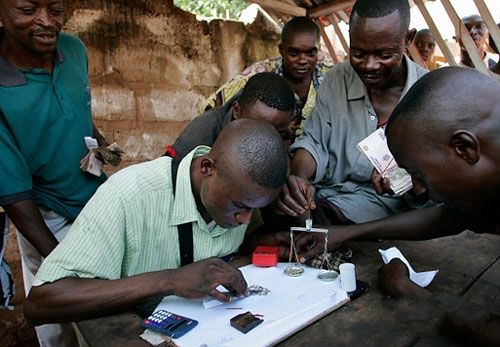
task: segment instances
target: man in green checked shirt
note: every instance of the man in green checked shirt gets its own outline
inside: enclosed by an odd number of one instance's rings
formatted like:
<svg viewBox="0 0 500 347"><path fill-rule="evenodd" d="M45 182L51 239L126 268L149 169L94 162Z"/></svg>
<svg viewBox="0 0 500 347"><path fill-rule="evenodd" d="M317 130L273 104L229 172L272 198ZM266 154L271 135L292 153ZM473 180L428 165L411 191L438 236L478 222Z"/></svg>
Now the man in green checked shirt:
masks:
<svg viewBox="0 0 500 347"><path fill-rule="evenodd" d="M247 224L250 220L253 209L266 206L276 198L285 182L288 159L281 138L272 125L263 121L241 119L232 122L222 130L212 148L200 145L178 163L168 156L127 168L114 175L97 191L76 220L68 236L49 256L41 266L25 306L25 316L36 323L75 321L111 314L130 309L146 301L168 295L176 295L187 298L200 298L211 296L220 300L228 300L227 296L216 289L220 285L240 293L245 293L247 285L240 271L218 258L235 252L243 241ZM186 238L186 225L191 237ZM185 256L191 252L191 260Z"/></svg>

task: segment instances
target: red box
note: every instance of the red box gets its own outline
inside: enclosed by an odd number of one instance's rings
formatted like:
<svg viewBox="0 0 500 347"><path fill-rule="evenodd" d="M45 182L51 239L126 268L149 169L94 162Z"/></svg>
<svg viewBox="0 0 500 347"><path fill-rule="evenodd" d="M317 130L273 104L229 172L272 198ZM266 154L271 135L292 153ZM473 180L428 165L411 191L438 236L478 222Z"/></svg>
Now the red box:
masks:
<svg viewBox="0 0 500 347"><path fill-rule="evenodd" d="M258 246L255 250L252 255L252 264L256 266L263 267L269 267L276 266L278 262L279 252L279 246Z"/></svg>

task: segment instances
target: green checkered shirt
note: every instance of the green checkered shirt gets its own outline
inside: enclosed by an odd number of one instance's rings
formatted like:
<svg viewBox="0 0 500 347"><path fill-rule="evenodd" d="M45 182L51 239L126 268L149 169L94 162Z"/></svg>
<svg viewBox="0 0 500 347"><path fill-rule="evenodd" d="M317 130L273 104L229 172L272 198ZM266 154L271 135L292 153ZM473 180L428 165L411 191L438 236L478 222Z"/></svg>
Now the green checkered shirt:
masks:
<svg viewBox="0 0 500 347"><path fill-rule="evenodd" d="M37 280L44 282L52 282L62 278L71 277L114 279L165 269L172 269L180 267L178 236L177 225L192 221L193 230L194 262L214 256L224 256L236 251L242 242L247 225L242 225L233 229L225 229L216 225L211 227L203 220L196 207L195 200L191 190L190 168L192 159L209 152L210 148L205 146L199 146L191 152L180 162L178 174L175 200L173 194L171 176L171 157L162 157L152 161L132 166L118 172L99 188L75 221L69 234L53 252L46 258L36 276Z"/></svg>

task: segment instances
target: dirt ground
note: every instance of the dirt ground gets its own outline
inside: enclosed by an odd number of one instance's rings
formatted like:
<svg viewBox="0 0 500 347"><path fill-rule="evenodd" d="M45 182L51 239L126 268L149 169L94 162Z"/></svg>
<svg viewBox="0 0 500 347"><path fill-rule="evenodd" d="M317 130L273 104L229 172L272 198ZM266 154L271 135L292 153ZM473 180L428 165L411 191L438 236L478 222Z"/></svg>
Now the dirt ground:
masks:
<svg viewBox="0 0 500 347"><path fill-rule="evenodd" d="M16 235L11 225L9 236L8 244L5 257L10 266L14 277L16 288L16 294L14 299L11 303L16 306L13 311L7 310L0 310L0 346L5 347L17 346L20 347L39 347L34 328L23 316L23 306L25 298L22 276L21 263L17 243Z"/></svg>

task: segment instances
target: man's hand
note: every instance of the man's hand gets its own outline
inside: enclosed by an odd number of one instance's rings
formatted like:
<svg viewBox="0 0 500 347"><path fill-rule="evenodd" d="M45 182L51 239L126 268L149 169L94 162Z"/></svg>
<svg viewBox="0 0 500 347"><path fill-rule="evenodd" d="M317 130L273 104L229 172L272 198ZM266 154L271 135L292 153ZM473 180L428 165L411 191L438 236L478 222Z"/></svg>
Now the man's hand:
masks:
<svg viewBox="0 0 500 347"><path fill-rule="evenodd" d="M392 296L426 297L430 295L430 292L423 288L422 288L410 280L408 269L404 263L400 259L394 258L388 263L379 268L378 272L379 278L379 282L378 282L380 290L386 294Z"/></svg>
<svg viewBox="0 0 500 347"><path fill-rule="evenodd" d="M302 215L309 209L315 209L316 205L314 201L315 188L310 181L294 175L290 175L287 180L287 184L283 187L282 192L276 203L276 208L278 213L289 215L295 217Z"/></svg>
<svg viewBox="0 0 500 347"><path fill-rule="evenodd" d="M238 295L244 295L247 289L247 284L240 270L237 269L218 258L214 257L184 266L176 270L174 295L180 296L186 298L202 298L207 296L211 296L221 301L229 301L231 296L227 293L222 293L216 289L220 284L230 291L236 291Z"/></svg>
<svg viewBox="0 0 500 347"><path fill-rule="evenodd" d="M394 193L390 186L390 180L387 178L382 177L382 176L375 168L372 173L371 178L372 185L374 189L378 195L388 194L392 196Z"/></svg>
<svg viewBox="0 0 500 347"><path fill-rule="evenodd" d="M300 233L295 233L295 244L297 249L300 263L303 263L309 259L324 252L325 242L325 234L317 232L304 232ZM340 236L341 234L330 228L328 235L328 241L327 250L332 251L336 249L342 245L343 241ZM325 228L327 227L318 226L318 228Z"/></svg>

